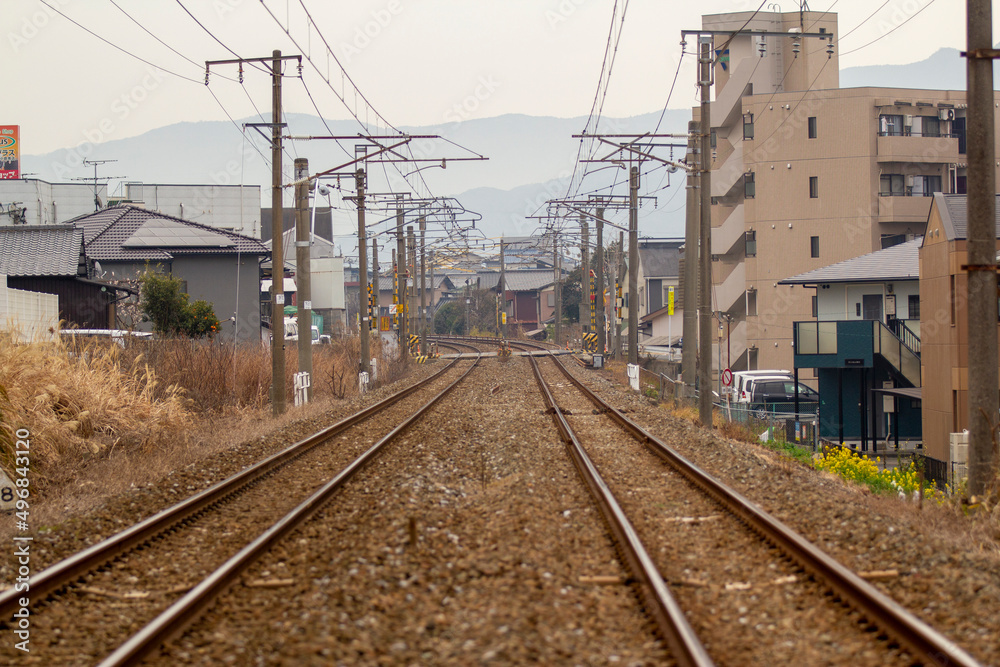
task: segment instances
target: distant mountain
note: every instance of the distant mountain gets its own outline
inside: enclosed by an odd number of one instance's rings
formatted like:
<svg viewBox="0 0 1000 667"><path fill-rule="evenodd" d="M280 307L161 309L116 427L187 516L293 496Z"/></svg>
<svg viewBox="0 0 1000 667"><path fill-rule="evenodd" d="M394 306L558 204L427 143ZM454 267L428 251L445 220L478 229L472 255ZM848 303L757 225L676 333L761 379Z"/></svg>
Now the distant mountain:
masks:
<svg viewBox="0 0 1000 667"><path fill-rule="evenodd" d="M489 236L528 234L538 223L524 219L548 199L564 195L576 160L580 141L571 137L583 129L585 118L565 119L517 115L423 127L400 127L402 131L415 135L440 135L449 141L412 140L412 155L429 161L417 164L434 195L457 196L466 207L484 215L479 229ZM243 183L261 185L264 204L269 206L271 174L267 161L271 150L263 138L251 132L247 142L231 122L210 121L173 124L135 137L23 157L23 169L47 181L59 182L93 173L80 165L82 158L118 160L103 173L126 175L125 181L177 184L239 184L242 169ZM288 142L283 164L286 181L291 179L293 157L308 157L312 173L343 164L355 157L328 140ZM359 127L352 121L324 121L313 115L287 114L290 131L295 136L356 135ZM657 124L660 112L628 118L602 120L600 131L617 133L646 132ZM660 132L685 133L689 111L672 109L665 114ZM643 232L657 237L668 234L660 225L664 218L644 211L640 219ZM587 191L612 183L619 170L605 169L584 182ZM373 166L382 184L387 174L393 188L405 189L398 173L388 166ZM487 161L447 161L457 157L467 157L485 154ZM660 188L664 170L650 176L650 185ZM662 190L657 197L673 194ZM334 199L334 205L349 206ZM654 212L651 200L646 207Z"/></svg>
<svg viewBox="0 0 1000 667"><path fill-rule="evenodd" d="M400 129L414 135L440 135L448 141L413 140L406 150L422 160L420 174L434 194L457 196L465 207L484 215L477 227L488 237L528 235L538 224L525 216L540 212L546 199L564 196L581 141L571 137L583 129L585 117L565 119L512 114L491 118ZM22 169L54 183L93 174L81 165L82 158L118 160L101 173L127 176L124 180L150 183L239 184L241 169L244 183L261 185L265 206L270 202L270 150L264 138L250 131L248 141L231 122L212 121L175 124L129 138L22 158ZM882 86L928 89L965 89L965 63L956 49L944 48L920 62L903 65L877 65L843 69L840 77L841 87ZM681 172L668 176L662 167L645 175L640 191L649 195L640 213L640 234L661 237L683 236L684 178ZM352 148L340 149L330 140L288 142L283 168L286 180L292 180L292 157L308 157L312 173L334 167L354 159ZM357 135L359 126L352 121L327 121L309 114L287 114L288 130L296 136ZM624 133L647 132L657 125L659 111L628 118L605 118L599 128L601 132ZM581 192L590 192L626 179L623 170L593 166ZM685 134L690 110L667 110L659 132ZM334 195L333 204L344 209L334 214L334 225L337 230L351 230L350 206ZM401 177L390 167L372 166L388 176L392 188L403 188ZM456 161L479 154L490 158L486 161ZM620 214L610 220L624 223ZM237 123L260 121L251 117ZM684 149L677 149L674 156L681 157Z"/></svg>
<svg viewBox="0 0 1000 667"><path fill-rule="evenodd" d="M841 88L856 87L888 87L936 90L966 90L966 62L957 49L949 48L942 48L923 61L901 65L879 65L865 66L842 69L840 73L840 84ZM994 89L1000 82L1000 70L995 70L994 79Z"/></svg>

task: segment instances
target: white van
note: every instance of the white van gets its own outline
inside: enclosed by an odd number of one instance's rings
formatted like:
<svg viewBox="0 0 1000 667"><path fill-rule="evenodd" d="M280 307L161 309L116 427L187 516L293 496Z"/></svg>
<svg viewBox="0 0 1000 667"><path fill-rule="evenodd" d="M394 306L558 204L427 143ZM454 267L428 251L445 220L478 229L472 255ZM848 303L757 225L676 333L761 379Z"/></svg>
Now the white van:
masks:
<svg viewBox="0 0 1000 667"><path fill-rule="evenodd" d="M752 385L759 379L793 379L793 375L791 371L781 369L777 370L763 370L741 371L733 373L733 379L732 390L733 400L738 403L749 403L752 393Z"/></svg>

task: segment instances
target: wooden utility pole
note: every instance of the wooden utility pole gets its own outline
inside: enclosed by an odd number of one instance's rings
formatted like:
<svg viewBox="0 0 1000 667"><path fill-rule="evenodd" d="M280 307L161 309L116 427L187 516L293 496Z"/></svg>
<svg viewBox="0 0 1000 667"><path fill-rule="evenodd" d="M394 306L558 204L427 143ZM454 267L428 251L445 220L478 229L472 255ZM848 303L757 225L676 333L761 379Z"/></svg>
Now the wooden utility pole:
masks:
<svg viewBox="0 0 1000 667"><path fill-rule="evenodd" d="M639 263L638 248L638 204L639 170L638 166L631 166L630 171L629 242L628 268L629 274L628 334L628 360L630 364L638 364L638 316L640 300L638 289L638 267Z"/></svg>
<svg viewBox="0 0 1000 667"><path fill-rule="evenodd" d="M281 50L274 50L272 56L272 203L271 211L272 229L272 291L271 295L272 327L272 416L277 417L284 413L286 408L284 341L284 284L283 219L283 200L281 163L282 159L281 104L282 100L281 83Z"/></svg>
<svg viewBox="0 0 1000 667"><path fill-rule="evenodd" d="M967 245L968 296L967 303L968 355L968 489L970 495L980 496L994 489L997 481L998 396L997 299L995 148L993 74L992 13L990 0L967 0L967 84L968 96L967 141L968 150Z"/></svg>
<svg viewBox="0 0 1000 667"><path fill-rule="evenodd" d="M700 201L698 191L698 171L690 168L687 172L685 241L683 287L682 372L683 385L681 385L682 397L687 398L693 396L696 382L698 351L698 294L700 219L698 209ZM699 123L692 121L688 125L689 137L686 164L693 165L699 150Z"/></svg>
<svg viewBox="0 0 1000 667"><path fill-rule="evenodd" d="M711 185L711 144L710 96L712 77L712 36L703 35L699 37L700 53L699 59L700 69L699 81L701 98L700 128L701 132L701 173L699 181L700 193L700 242L699 265L700 269L699 330L700 337L699 352L699 417L704 428L712 430L712 407L711 370L713 357L712 352L711 301Z"/></svg>
<svg viewBox="0 0 1000 667"><path fill-rule="evenodd" d="M310 182L307 178L308 174L308 159L298 157L294 162L297 184L295 188L296 218L296 232L295 236L297 309L298 346L298 372L307 372L312 378L312 312L311 289L309 208L309 196ZM312 401L313 393L311 381L307 391L308 400Z"/></svg>
<svg viewBox="0 0 1000 667"><path fill-rule="evenodd" d="M604 207L598 207L596 211L596 271L594 302L596 317L597 343L597 353L605 355L606 343L605 285L603 236L604 222Z"/></svg>
<svg viewBox="0 0 1000 667"><path fill-rule="evenodd" d="M358 213L359 273L359 316L360 354L361 358L359 368L360 373L368 373L370 378L370 329L368 299L368 275L367 242L365 222L365 172L363 168L359 168L355 173L357 209Z"/></svg>

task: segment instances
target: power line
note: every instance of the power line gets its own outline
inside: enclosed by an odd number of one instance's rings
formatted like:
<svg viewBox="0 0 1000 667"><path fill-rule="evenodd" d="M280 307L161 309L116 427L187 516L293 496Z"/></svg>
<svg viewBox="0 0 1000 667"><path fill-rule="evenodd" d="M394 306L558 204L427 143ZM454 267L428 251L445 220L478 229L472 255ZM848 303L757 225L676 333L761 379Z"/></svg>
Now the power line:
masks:
<svg viewBox="0 0 1000 667"><path fill-rule="evenodd" d="M927 4L904 21L879 37L861 46L846 52L839 54L842 56L861 50L879 41L903 26L933 4L936 0L931 0Z"/></svg>
<svg viewBox="0 0 1000 667"><path fill-rule="evenodd" d="M169 69L158 66L99 35L65 14L45 0L37 0L42 4L86 32L108 45L143 63L173 76L201 85L201 81L180 74Z"/></svg>

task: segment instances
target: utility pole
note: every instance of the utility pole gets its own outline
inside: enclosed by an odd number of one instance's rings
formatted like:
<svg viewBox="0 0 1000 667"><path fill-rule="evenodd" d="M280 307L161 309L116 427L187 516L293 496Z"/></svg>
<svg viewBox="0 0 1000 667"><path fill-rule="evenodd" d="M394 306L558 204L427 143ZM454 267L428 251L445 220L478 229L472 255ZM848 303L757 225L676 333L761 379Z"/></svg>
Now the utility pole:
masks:
<svg viewBox="0 0 1000 667"><path fill-rule="evenodd" d="M426 222L424 217L419 218L420 246L419 258L420 264L420 286L419 290L420 298L420 351L422 355L427 355L427 340L426 342L427 330L426 289Z"/></svg>
<svg viewBox="0 0 1000 667"><path fill-rule="evenodd" d="M406 278L410 274L402 269L406 265L405 242L403 229L404 215L400 198L397 198L396 223L396 258L395 262L397 278L396 291L398 334L398 344L401 351L406 349L408 332L406 312ZM401 357L405 362L408 356L401 352Z"/></svg>
<svg viewBox="0 0 1000 667"><path fill-rule="evenodd" d="M629 243L629 254L628 258L629 280L628 331L628 359L630 364L638 364L638 317L639 305L638 282L638 266L639 262L638 251L638 204L639 170L638 166L631 166L630 171Z"/></svg>
<svg viewBox="0 0 1000 667"><path fill-rule="evenodd" d="M712 56L712 36L702 34L699 38L700 52L700 73L699 80L701 99L700 127L701 131L701 175L699 180L700 192L700 238L699 331L700 335L699 396L699 417L704 428L712 430L712 401L711 378L712 355L711 304L711 197L711 153L710 138L711 132L710 103Z"/></svg>
<svg viewBox="0 0 1000 667"><path fill-rule="evenodd" d="M409 333L419 335L418 317L419 313L416 302L417 298L417 288L416 281L418 275L416 257L416 238L413 225L407 226L408 245L409 287L409 291L408 314L410 319L409 328Z"/></svg>
<svg viewBox="0 0 1000 667"><path fill-rule="evenodd" d="M308 159L299 157L293 162L298 183L295 187L296 215L296 276L298 303L297 313L298 341L298 372L307 372L312 378L312 339L311 335L312 319L310 249L309 208L309 197L310 181L306 178L308 174ZM313 393L311 381L307 391L308 400L312 401Z"/></svg>
<svg viewBox="0 0 1000 667"><path fill-rule="evenodd" d="M554 283L554 328L555 342L557 346L561 346L562 342L561 328L562 320L562 305L561 300L560 277L559 249L558 240L558 230L553 226L553 251Z"/></svg>
<svg viewBox="0 0 1000 667"><path fill-rule="evenodd" d="M601 355L605 354L606 344L605 286L603 237L604 221L604 208L598 206L596 224L596 288L594 296L595 302L597 339L597 352Z"/></svg>
<svg viewBox="0 0 1000 667"><path fill-rule="evenodd" d="M380 336L380 317L379 313L380 285L378 255L378 245L377 238L373 236L372 241L372 283L373 287L371 296L372 302L372 315L371 330L376 331L376 336Z"/></svg>
<svg viewBox="0 0 1000 667"><path fill-rule="evenodd" d="M997 339L997 276L995 211L995 148L993 74L992 13L990 0L967 0L967 12L968 166L968 211L967 252L968 290L967 308L968 346L968 466L969 494L981 497L994 489L997 479L998 358Z"/></svg>
<svg viewBox="0 0 1000 667"><path fill-rule="evenodd" d="M272 123L246 124L254 127L269 126L271 130L272 166L272 204L271 208L272 230L271 345L272 369L272 380L271 395L273 416L278 417L286 411L284 341L284 284L283 212L282 173L282 129L286 126L282 122L282 61L287 60L297 60L301 77L301 56L282 56L281 50L274 50L271 57L206 61L206 86L209 82L209 73L212 65L238 64L242 75L242 64L257 62L269 68L272 76Z"/></svg>
<svg viewBox="0 0 1000 667"><path fill-rule="evenodd" d="M428 257L429 270L428 303L428 307L427 324L428 328L427 335L434 335L433 321L434 301L434 253L430 250Z"/></svg>
<svg viewBox="0 0 1000 667"><path fill-rule="evenodd" d="M698 347L698 310L696 306L698 302L699 232L700 218L697 210L700 202L698 191L698 170L687 170L685 243L683 287L682 376L683 382L681 389L683 399L692 396L696 382ZM688 152L685 161L692 166L699 149L698 144L699 123L691 121L688 128L689 132Z"/></svg>
<svg viewBox="0 0 1000 667"><path fill-rule="evenodd" d="M500 249L500 278L499 282L500 298L501 335L505 341L507 338L506 305L505 274L505 242L501 236Z"/></svg>
<svg viewBox="0 0 1000 667"><path fill-rule="evenodd" d="M582 333L590 330L590 313L591 303L590 280L589 227L586 215L580 215L581 235L581 296L579 318Z"/></svg>
<svg viewBox="0 0 1000 667"><path fill-rule="evenodd" d="M624 256L624 232L619 232L619 241L617 253L616 299L618 290L624 281L625 277ZM614 318L615 326L615 355L616 359L621 359L622 355L621 324L620 316L617 312ZM621 306L624 307L624 302Z"/></svg>
<svg viewBox="0 0 1000 667"><path fill-rule="evenodd" d="M359 314L360 324L359 328L361 355L359 371L370 375L370 330L368 300L368 275L367 244L365 222L365 171L362 167L355 172L358 219L359 267Z"/></svg>

